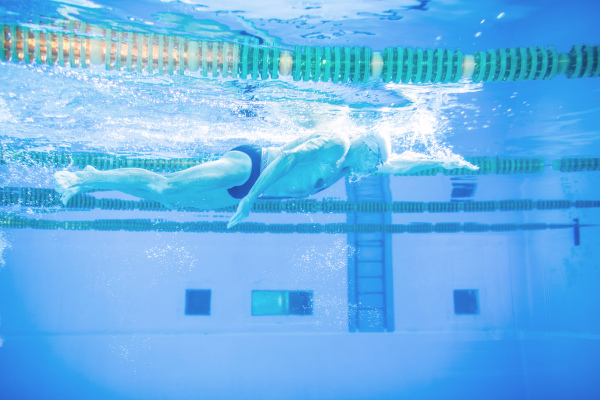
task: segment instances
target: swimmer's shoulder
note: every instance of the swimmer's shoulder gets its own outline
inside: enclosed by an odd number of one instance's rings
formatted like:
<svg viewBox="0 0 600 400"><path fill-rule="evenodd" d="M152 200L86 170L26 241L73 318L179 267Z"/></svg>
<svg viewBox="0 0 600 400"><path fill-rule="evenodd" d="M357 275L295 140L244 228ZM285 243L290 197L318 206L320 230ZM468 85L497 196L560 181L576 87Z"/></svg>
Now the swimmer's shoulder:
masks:
<svg viewBox="0 0 600 400"><path fill-rule="evenodd" d="M348 134L341 132L331 132L322 135L321 137L324 139L323 146L329 150L333 153L335 153L337 157L344 157L350 147L351 142Z"/></svg>
<svg viewBox="0 0 600 400"><path fill-rule="evenodd" d="M341 132L316 132L298 139L282 147L279 154L282 152L300 150L304 152L308 151L312 154L311 161L315 156L325 163L338 162L345 157L350 146L350 140L348 134Z"/></svg>

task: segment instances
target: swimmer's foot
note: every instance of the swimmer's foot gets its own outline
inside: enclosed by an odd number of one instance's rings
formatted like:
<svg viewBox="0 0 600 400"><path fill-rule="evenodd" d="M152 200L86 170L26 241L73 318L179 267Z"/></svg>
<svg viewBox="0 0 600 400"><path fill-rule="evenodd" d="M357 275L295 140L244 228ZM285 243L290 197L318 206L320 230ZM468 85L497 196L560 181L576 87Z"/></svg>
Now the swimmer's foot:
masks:
<svg viewBox="0 0 600 400"><path fill-rule="evenodd" d="M59 171L54 174L55 186L56 191L61 194L61 200L64 205L66 205L70 198L81 192L90 189L85 187L86 182L92 173L97 172L95 168L91 166L86 166L83 171L74 172L64 171Z"/></svg>

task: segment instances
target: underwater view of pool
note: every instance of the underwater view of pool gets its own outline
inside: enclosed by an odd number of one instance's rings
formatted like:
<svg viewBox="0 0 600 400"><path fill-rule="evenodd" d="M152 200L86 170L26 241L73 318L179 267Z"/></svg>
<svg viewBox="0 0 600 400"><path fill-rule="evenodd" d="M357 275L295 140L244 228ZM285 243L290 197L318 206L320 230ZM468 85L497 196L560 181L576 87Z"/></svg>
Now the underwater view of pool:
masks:
<svg viewBox="0 0 600 400"><path fill-rule="evenodd" d="M309 1L101 0L0 0L0 399L509 399L596 399L600 333L600 37L597 2L489 0Z"/></svg>

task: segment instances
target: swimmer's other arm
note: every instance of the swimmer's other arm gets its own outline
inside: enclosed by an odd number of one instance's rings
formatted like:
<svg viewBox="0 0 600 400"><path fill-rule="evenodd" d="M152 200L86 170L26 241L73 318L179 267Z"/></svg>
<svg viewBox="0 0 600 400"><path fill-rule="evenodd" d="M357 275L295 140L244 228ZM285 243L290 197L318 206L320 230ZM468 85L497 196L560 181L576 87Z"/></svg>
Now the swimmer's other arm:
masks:
<svg viewBox="0 0 600 400"><path fill-rule="evenodd" d="M479 167L461 159L447 160L449 159L437 159L421 154L410 152L405 152L401 154L392 154L386 163L376 171L379 173L398 174L410 174L420 172L427 169L441 167L446 169L465 168L472 170L478 170Z"/></svg>

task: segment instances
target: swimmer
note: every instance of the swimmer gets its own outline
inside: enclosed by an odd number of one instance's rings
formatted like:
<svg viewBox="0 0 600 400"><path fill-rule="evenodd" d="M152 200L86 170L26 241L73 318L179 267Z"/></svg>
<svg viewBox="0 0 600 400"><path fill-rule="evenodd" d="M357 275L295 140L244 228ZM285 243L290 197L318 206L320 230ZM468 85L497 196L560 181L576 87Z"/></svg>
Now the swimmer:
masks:
<svg viewBox="0 0 600 400"><path fill-rule="evenodd" d="M204 163L178 172L163 175L139 168L127 168L105 171L99 171L90 166L79 172L60 171L55 173L56 190L62 195L61 200L65 205L73 195L90 190L116 190L134 196L159 202L170 208L191 207L202 209L218 209L238 204L237 211L228 223L229 228L239 223L248 216L255 201L260 198L304 198L328 188L346 175L364 176L374 173L415 173L429 168L442 167L446 169L463 168L474 170L479 168L463 160L447 160L435 159L413 153L392 154L390 139L377 133L370 133L351 139L346 133L315 133L296 140L282 147L263 148L252 144L239 146L226 153L219 160Z"/></svg>

